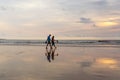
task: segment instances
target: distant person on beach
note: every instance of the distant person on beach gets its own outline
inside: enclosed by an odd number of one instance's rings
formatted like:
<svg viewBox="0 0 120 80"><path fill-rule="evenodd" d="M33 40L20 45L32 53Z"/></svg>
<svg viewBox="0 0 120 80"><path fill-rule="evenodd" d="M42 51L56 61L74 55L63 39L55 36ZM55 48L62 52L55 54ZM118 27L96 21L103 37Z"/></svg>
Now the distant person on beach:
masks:
<svg viewBox="0 0 120 80"><path fill-rule="evenodd" d="M47 36L46 44L47 43L46 48L47 50L48 44L52 50L51 41L51 34L49 34L48 38Z"/></svg>
<svg viewBox="0 0 120 80"><path fill-rule="evenodd" d="M52 47L53 45L56 49L55 41L58 43L58 40L55 40L54 37L53 35L51 40L52 44Z"/></svg>

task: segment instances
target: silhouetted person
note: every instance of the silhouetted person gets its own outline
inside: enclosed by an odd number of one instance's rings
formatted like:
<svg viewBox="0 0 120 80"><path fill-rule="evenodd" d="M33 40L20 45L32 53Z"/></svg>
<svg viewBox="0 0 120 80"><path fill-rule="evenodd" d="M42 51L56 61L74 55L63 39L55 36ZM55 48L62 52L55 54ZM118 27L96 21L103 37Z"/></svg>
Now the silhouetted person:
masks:
<svg viewBox="0 0 120 80"><path fill-rule="evenodd" d="M55 40L53 35L51 41L52 43L52 47L53 45L56 49L55 41L59 42L57 41L59 40Z"/></svg>
<svg viewBox="0 0 120 80"><path fill-rule="evenodd" d="M52 48L51 43L51 34L50 33L48 37L47 38L46 43L47 43L46 48L46 50L49 44L50 48Z"/></svg>

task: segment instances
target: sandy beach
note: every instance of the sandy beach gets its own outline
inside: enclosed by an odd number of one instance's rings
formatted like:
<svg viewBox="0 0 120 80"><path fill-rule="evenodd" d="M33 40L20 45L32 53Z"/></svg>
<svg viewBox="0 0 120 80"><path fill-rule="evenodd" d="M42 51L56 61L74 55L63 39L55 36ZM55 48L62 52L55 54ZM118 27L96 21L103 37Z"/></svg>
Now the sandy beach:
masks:
<svg viewBox="0 0 120 80"><path fill-rule="evenodd" d="M47 53L45 46L27 46L7 45L0 45L0 80L119 80L120 78L120 48L118 47L69 47L59 47L55 50L53 55L50 54L48 58ZM48 49L48 53L49 51L51 49Z"/></svg>

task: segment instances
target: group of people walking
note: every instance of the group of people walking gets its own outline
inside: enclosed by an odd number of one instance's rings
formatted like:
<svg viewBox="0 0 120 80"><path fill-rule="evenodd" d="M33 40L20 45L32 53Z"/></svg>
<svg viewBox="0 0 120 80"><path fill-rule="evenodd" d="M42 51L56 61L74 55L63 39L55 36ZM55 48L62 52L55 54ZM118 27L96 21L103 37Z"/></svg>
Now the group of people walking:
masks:
<svg viewBox="0 0 120 80"><path fill-rule="evenodd" d="M46 42L47 46L46 44L46 50L48 48L48 44L52 50L53 45L56 49L55 41L59 42L57 41L59 40L55 40L53 35L51 39L51 34L49 34L49 36L47 38Z"/></svg>
<svg viewBox="0 0 120 80"><path fill-rule="evenodd" d="M46 51L45 55L47 56L47 59L50 63L52 59L53 61L54 59L54 57L59 55L57 54L59 53L55 54L56 47L55 43L57 42L58 44L58 40L57 39L56 41L54 36L51 36L51 34L49 34L45 43L46 43ZM49 46L50 48L51 49L48 48ZM54 47L54 48L53 49L53 47Z"/></svg>

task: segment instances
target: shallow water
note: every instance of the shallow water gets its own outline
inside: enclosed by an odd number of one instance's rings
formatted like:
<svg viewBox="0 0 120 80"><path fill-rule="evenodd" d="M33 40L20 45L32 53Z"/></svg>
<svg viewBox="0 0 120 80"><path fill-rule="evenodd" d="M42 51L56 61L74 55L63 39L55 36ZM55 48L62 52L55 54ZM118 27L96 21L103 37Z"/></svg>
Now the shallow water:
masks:
<svg viewBox="0 0 120 80"><path fill-rule="evenodd" d="M44 46L10 46L4 45L6 46L0 46L0 80L119 80L120 78L120 48L114 47L59 47L55 50L49 50L51 49L46 50Z"/></svg>

